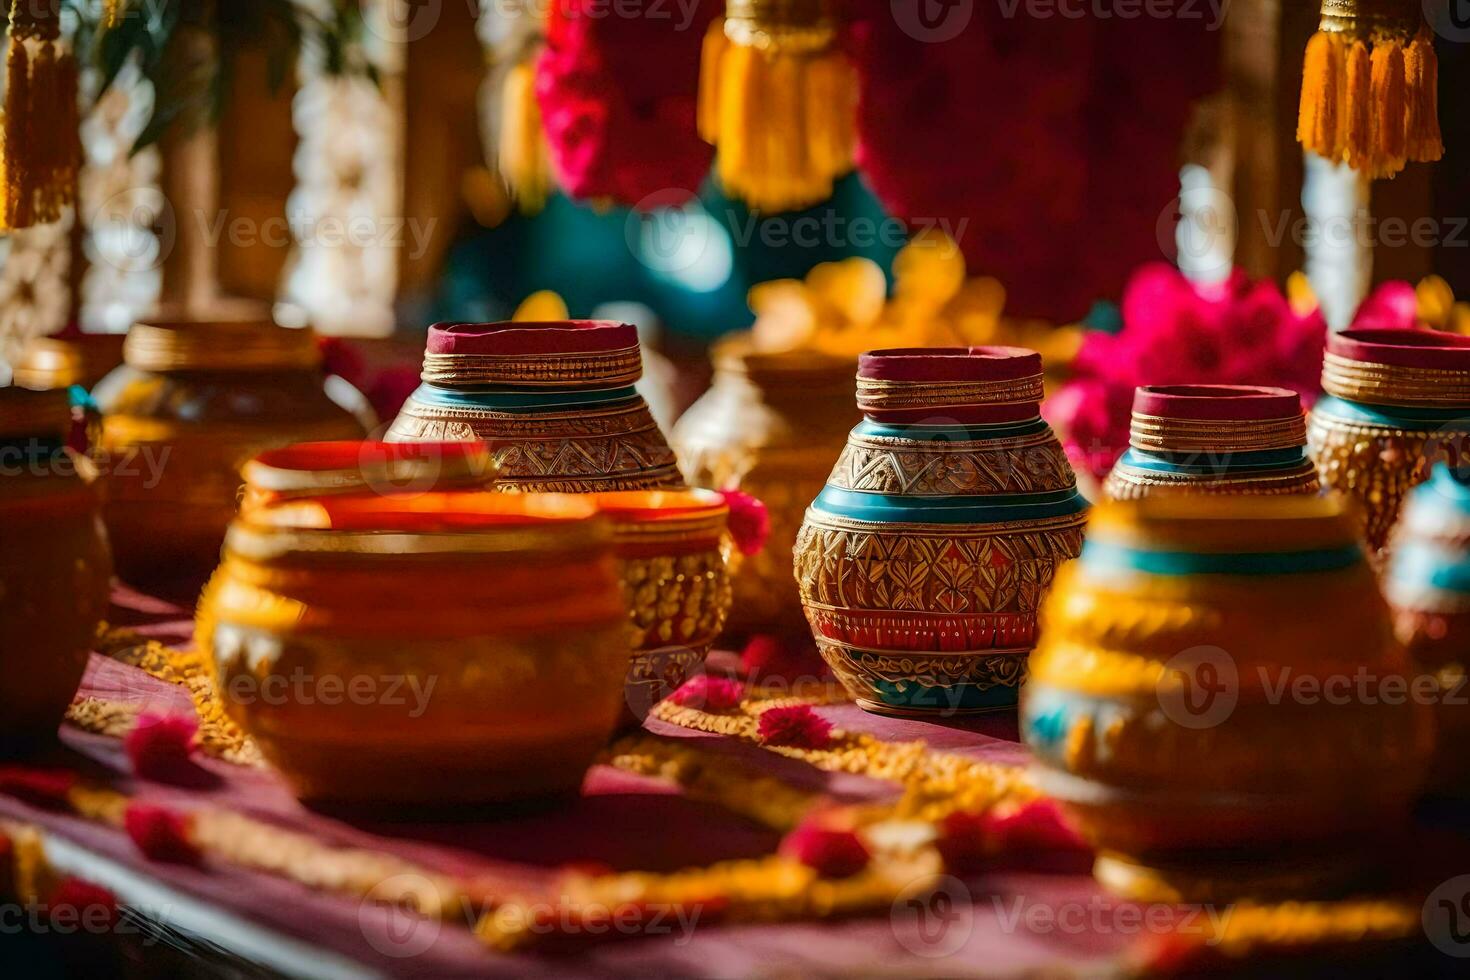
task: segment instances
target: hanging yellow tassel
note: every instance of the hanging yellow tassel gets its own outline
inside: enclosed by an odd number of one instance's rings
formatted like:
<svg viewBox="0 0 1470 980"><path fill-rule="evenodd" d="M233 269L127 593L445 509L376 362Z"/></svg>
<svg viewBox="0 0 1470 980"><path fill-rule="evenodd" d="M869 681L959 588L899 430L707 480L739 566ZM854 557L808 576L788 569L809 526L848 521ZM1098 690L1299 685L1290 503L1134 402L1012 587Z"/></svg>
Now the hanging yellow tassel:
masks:
<svg viewBox="0 0 1470 980"><path fill-rule="evenodd" d="M60 45L60 6L15 0L11 4L3 149L0 154L4 180L3 224L6 229L18 229L59 220L65 207L74 202L80 157L77 67L71 53Z"/></svg>
<svg viewBox="0 0 1470 980"><path fill-rule="evenodd" d="M1322 0L1319 30L1307 43L1296 137L1306 149L1334 162L1342 162L1372 177L1393 177L1410 161L1434 161L1443 154L1437 117L1437 62L1424 25L1419 0Z"/></svg>
<svg viewBox="0 0 1470 980"><path fill-rule="evenodd" d="M727 192L764 211L782 211L810 206L830 197L835 180L853 169L855 152L856 75L837 43L837 29L826 0L727 0L725 21L712 27L704 42L698 124L701 135L717 147L716 175Z"/></svg>
<svg viewBox="0 0 1470 980"><path fill-rule="evenodd" d="M553 181L547 145L535 92L534 53L508 71L501 93L501 128L498 155L498 166L503 179L525 213L534 214L542 209L553 187Z"/></svg>

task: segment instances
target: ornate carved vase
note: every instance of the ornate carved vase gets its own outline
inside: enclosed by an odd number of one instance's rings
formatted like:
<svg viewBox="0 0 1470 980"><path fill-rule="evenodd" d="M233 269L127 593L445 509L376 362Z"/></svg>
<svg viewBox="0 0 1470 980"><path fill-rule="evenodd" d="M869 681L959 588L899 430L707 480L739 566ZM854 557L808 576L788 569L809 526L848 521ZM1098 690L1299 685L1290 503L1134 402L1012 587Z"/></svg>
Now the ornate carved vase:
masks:
<svg viewBox="0 0 1470 980"><path fill-rule="evenodd" d="M0 667L6 680L0 686L0 755L18 754L52 741L81 679L96 630L107 609L111 561L102 524L94 471L86 459L67 450L65 440L72 420L65 390L39 392L10 387L0 388L0 574Z"/></svg>
<svg viewBox="0 0 1470 980"><path fill-rule="evenodd" d="M266 449L299 441L361 438L366 420L352 413L362 402L355 391L328 394L314 337L309 331L284 329L264 321L138 324L127 337L125 363L100 382L93 395L104 416L96 457L107 478L106 519L121 576L138 584L205 576L217 563L226 528L235 514L244 462Z"/></svg>
<svg viewBox="0 0 1470 980"><path fill-rule="evenodd" d="M808 629L791 575L793 548L807 506L823 487L833 458L840 452L849 429L860 416L853 405L853 362L811 352L775 354L756 353L745 336L721 343L714 353L715 374L712 387L679 419L670 436L686 476L693 485L721 490L739 489L760 499L768 509L771 531L763 552L750 558L736 553L731 558L734 598L729 625L737 634L774 633L806 639Z"/></svg>
<svg viewBox="0 0 1470 980"><path fill-rule="evenodd" d="M680 491L628 491L597 494L593 499L612 524L615 551L632 629L632 654L626 685L627 719L641 721L649 709L695 674L723 630L731 603L730 579L726 569L728 508L721 496L705 489Z"/></svg>
<svg viewBox="0 0 1470 980"><path fill-rule="evenodd" d="M298 499L331 496L411 495L441 491L491 489L498 472L488 447L478 443L388 443L369 441L333 442L301 443L264 452L247 462L241 471L244 484L240 505L241 513Z"/></svg>
<svg viewBox="0 0 1470 980"><path fill-rule="evenodd" d="M1165 492L1263 495L1316 493L1320 490L1316 471L1306 452L1306 424L1298 393L1284 388L1223 385L1145 386L1136 389L1130 428L1130 448L1115 465L1104 486L1109 499L1133 499Z"/></svg>
<svg viewBox="0 0 1470 980"><path fill-rule="evenodd" d="M200 601L200 648L211 651L225 710L245 729L303 799L342 804L387 804L431 808L572 793L618 720L628 662L627 621L606 521L589 497L470 493L366 498L323 498L254 510L231 526L222 563Z"/></svg>
<svg viewBox="0 0 1470 980"><path fill-rule="evenodd" d="M861 356L857 400L866 418L853 431L826 484L808 510L796 544L795 571L805 611L820 651L839 679L865 709L886 713L924 715L981 711L1014 706L1036 633L1036 609L1058 566L1080 550L1086 507L1059 442L1039 414L1043 373L1039 355L1017 347L880 350Z"/></svg>
<svg viewBox="0 0 1470 980"><path fill-rule="evenodd" d="M1317 402L1310 416L1308 438L1323 487L1349 494L1363 505L1368 546L1375 555L1385 546L1406 493L1426 479L1436 460L1460 466L1470 448L1470 337L1427 330L1347 330L1329 336L1322 379L1325 396Z"/></svg>
<svg viewBox="0 0 1470 980"><path fill-rule="evenodd" d="M683 486L673 453L634 385L643 370L636 330L632 325L601 321L565 321L552 323L440 324L430 328L421 386L410 398L385 437L391 442L480 440L490 444L499 470L499 490L578 492L679 488Z"/></svg>
<svg viewBox="0 0 1470 980"><path fill-rule="evenodd" d="M1464 477L1443 464L1436 466L1430 480L1411 492L1393 537L1394 547L1384 580L1385 593L1394 612L1396 633L1421 672L1431 679L1438 732L1437 747L1431 773L1431 788L1438 793L1462 797L1470 794L1470 753L1465 752L1470 733L1470 682L1466 671L1470 664L1470 486Z"/></svg>
<svg viewBox="0 0 1470 980"><path fill-rule="evenodd" d="M1043 611L1042 635L1022 702L1021 725L1042 790L1065 803L1100 852L1094 873L1107 887L1139 901L1217 902L1256 897L1304 897L1347 886L1375 862L1390 856L1425 774L1431 738L1428 711L1407 697L1410 661L1397 643L1347 505L1339 498L1164 496L1102 506L1093 513L1082 557L1062 569Z"/></svg>

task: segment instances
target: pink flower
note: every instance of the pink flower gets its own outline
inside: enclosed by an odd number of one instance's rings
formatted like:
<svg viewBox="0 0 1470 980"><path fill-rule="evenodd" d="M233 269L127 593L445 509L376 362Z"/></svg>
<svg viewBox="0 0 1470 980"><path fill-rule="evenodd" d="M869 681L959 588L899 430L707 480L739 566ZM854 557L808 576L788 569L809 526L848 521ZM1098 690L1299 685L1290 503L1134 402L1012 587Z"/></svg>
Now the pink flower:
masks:
<svg viewBox="0 0 1470 980"><path fill-rule="evenodd" d="M1062 431L1069 457L1101 479L1125 449L1134 388L1143 385L1182 384L1246 384L1283 386L1300 392L1309 403L1317 395L1327 326L1318 311L1298 316L1277 286L1269 281L1253 282L1239 269L1219 284L1196 285L1166 263L1150 263L1134 271L1120 303L1124 327L1117 336L1089 332L1074 367L1074 378L1049 401L1046 414Z"/></svg>
<svg viewBox="0 0 1470 980"><path fill-rule="evenodd" d="M164 807L136 802L128 803L124 816L124 829L139 851L150 860L166 863L196 863L201 855L191 839L189 817Z"/></svg>
<svg viewBox="0 0 1470 980"><path fill-rule="evenodd" d="M822 878L846 878L858 873L868 865L872 855L857 834L849 830L829 829L809 821L787 834L779 846L779 854L814 869Z"/></svg>
<svg viewBox="0 0 1470 980"><path fill-rule="evenodd" d="M810 642L768 634L752 635L741 652L741 664L749 681L759 684L774 678L790 683L811 678L824 678L829 674L825 664L815 652Z"/></svg>
<svg viewBox="0 0 1470 980"><path fill-rule="evenodd" d="M1356 312L1352 324L1353 329L1371 328L1410 329L1419 327L1417 294L1413 284L1403 281L1389 281L1381 284L1365 299Z"/></svg>
<svg viewBox="0 0 1470 980"><path fill-rule="evenodd" d="M174 784L192 783L197 777L198 771L190 757L194 738L197 732L197 721L186 716L145 713L138 718L135 727L124 737L124 748L136 775L142 778Z"/></svg>
<svg viewBox="0 0 1470 980"><path fill-rule="evenodd" d="M770 517L766 505L756 497L738 490L727 490L721 492L729 509L729 529L737 549L745 556L753 556L761 552L770 534Z"/></svg>
<svg viewBox="0 0 1470 980"><path fill-rule="evenodd" d="M762 744L774 746L786 746L813 749L824 749L831 743L832 724L817 714L809 705L800 704L788 706L769 708L760 715L758 722L758 733Z"/></svg>
<svg viewBox="0 0 1470 980"><path fill-rule="evenodd" d="M948 870L958 874L971 875L983 871L998 858L1029 855L1086 852L1089 847L1064 818L1053 800L1039 800L1010 809L975 812L956 811L943 819L936 844Z"/></svg>
<svg viewBox="0 0 1470 980"><path fill-rule="evenodd" d="M669 695L668 700L679 706L700 709L716 713L730 711L738 707L743 696L743 685L738 681L701 674L690 679Z"/></svg>

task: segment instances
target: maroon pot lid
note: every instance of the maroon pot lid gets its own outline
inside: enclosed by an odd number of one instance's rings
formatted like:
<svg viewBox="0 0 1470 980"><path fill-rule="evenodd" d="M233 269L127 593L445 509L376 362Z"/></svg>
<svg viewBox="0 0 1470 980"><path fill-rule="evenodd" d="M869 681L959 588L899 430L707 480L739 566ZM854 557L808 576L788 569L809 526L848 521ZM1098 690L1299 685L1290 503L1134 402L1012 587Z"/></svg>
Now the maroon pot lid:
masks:
<svg viewBox="0 0 1470 980"><path fill-rule="evenodd" d="M862 379L898 382L974 382L1014 380L1042 374L1041 354L1026 348L1007 346L976 346L970 347L880 349L861 354L858 375Z"/></svg>
<svg viewBox="0 0 1470 980"><path fill-rule="evenodd" d="M634 325L612 321L569 320L549 322L443 323L430 327L427 344L428 354L465 355L529 355L595 353L637 348L638 338Z"/></svg>
<svg viewBox="0 0 1470 980"><path fill-rule="evenodd" d="M1352 329L1328 335L1327 352L1354 361L1417 368L1449 370L1470 370L1470 337L1434 330L1403 328L1379 328L1375 329Z"/></svg>
<svg viewBox="0 0 1470 980"><path fill-rule="evenodd" d="M1233 385L1157 385L1136 388L1132 414L1160 418L1234 421L1269 420L1301 417L1303 411L1298 393L1289 389L1276 387Z"/></svg>

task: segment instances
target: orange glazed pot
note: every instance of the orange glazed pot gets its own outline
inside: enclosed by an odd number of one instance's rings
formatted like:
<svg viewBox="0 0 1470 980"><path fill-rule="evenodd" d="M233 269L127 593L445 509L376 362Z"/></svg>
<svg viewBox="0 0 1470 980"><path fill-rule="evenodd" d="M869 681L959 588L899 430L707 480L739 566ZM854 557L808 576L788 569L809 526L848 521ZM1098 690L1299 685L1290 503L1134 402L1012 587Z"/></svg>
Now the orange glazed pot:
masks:
<svg viewBox="0 0 1470 980"><path fill-rule="evenodd" d="M220 544L237 508L241 464L264 449L309 440L361 438L367 428L345 398L341 404L328 394L313 333L256 321L137 324L129 334L124 350L126 363L99 382L93 397L103 415L102 435L94 454L107 475L106 520L122 578L146 585L205 576L218 563Z"/></svg>
<svg viewBox="0 0 1470 980"><path fill-rule="evenodd" d="M65 390L38 392L15 388L0 388L0 561L0 711L0 754L18 754L52 741L85 670L90 646L107 607L112 563L100 517L94 472L87 460L65 448L65 436L71 424L70 404Z"/></svg>
<svg viewBox="0 0 1470 980"><path fill-rule="evenodd" d="M473 443L391 443L368 441L302 443L261 453L242 467L244 485L240 506L241 512L301 499L330 496L374 496L407 495L444 491L487 489L495 482L497 467L487 446Z"/></svg>
<svg viewBox="0 0 1470 980"><path fill-rule="evenodd" d="M709 490L612 492L592 495L597 505L611 521L617 559L632 630L632 656L627 674L625 698L629 710L625 720L642 719L651 707L686 681L701 666L724 627L731 605L731 584L725 563L730 549L727 537L728 507L721 496Z"/></svg>
<svg viewBox="0 0 1470 980"><path fill-rule="evenodd" d="M301 798L312 802L430 808L494 803L572 793L618 720L627 665L626 619L607 523L590 499L557 495L498 495L474 493L368 498L327 498L258 509L241 517L229 530L223 562L200 601L200 648L211 653L224 710L248 732Z"/></svg>

